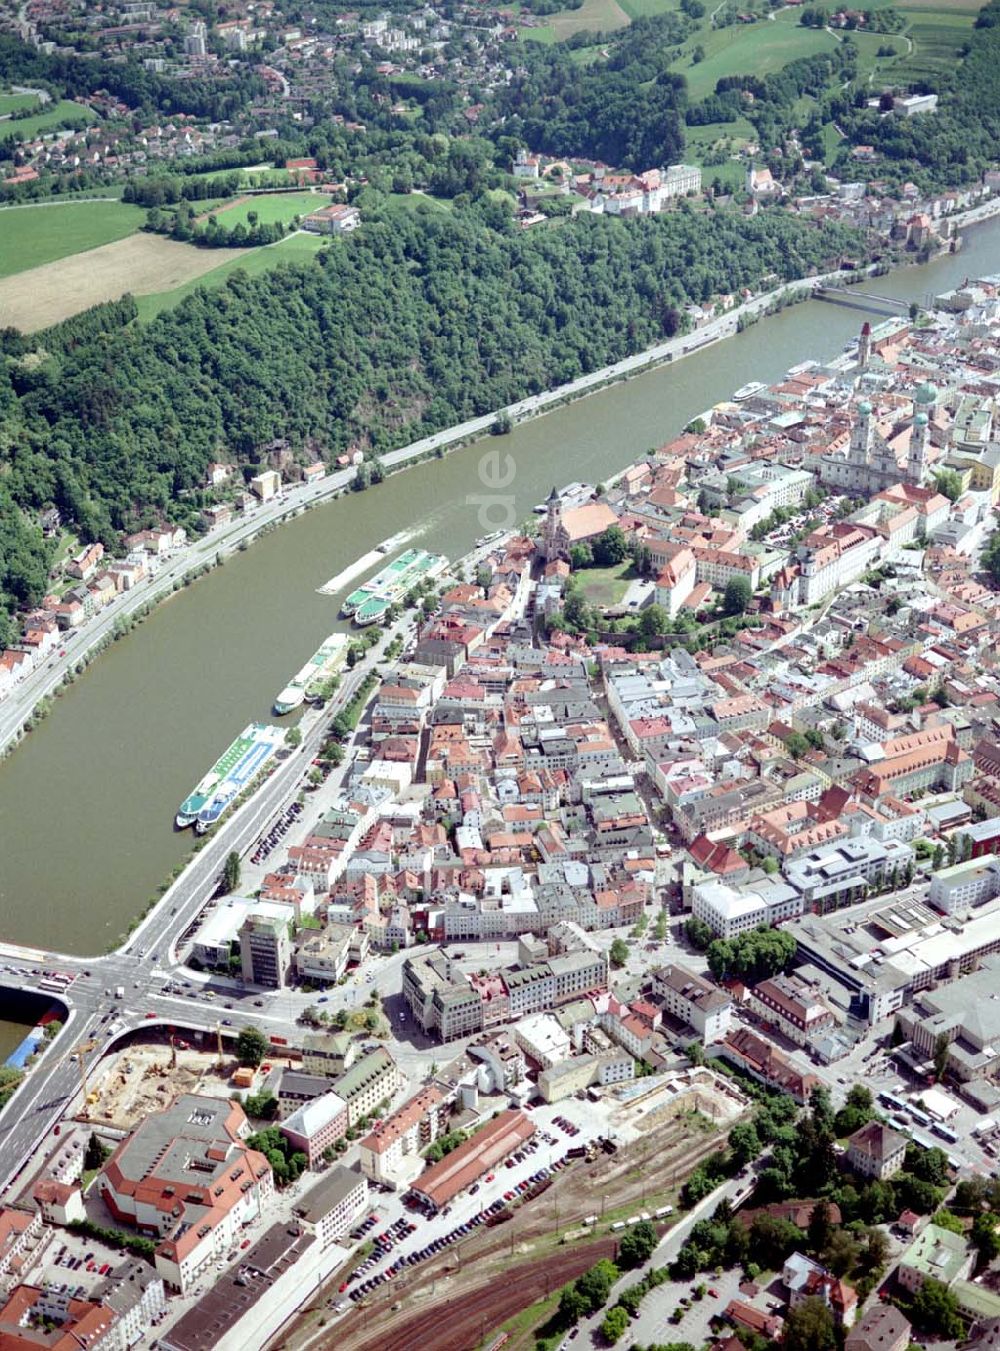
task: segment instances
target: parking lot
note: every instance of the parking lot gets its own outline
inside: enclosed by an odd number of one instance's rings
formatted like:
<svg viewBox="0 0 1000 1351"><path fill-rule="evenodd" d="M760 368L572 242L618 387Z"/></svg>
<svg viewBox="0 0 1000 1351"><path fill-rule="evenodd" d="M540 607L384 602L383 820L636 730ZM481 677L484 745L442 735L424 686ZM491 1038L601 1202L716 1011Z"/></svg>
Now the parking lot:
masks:
<svg viewBox="0 0 1000 1351"><path fill-rule="evenodd" d="M744 1298L738 1293L742 1274L740 1269L732 1269L715 1276L703 1273L693 1280L679 1282L669 1281L654 1289L646 1296L630 1329L633 1340L640 1344L686 1342L699 1347L712 1338L709 1325L710 1318L720 1314L734 1297ZM682 1316L678 1322L671 1321L675 1310L682 1310ZM701 1285L707 1286L703 1297L698 1298L697 1292Z"/></svg>
<svg viewBox="0 0 1000 1351"><path fill-rule="evenodd" d="M569 1150L576 1152L600 1132L592 1116L587 1120L587 1105L575 1102L538 1108L532 1115L538 1131L523 1147L435 1215L424 1212L417 1206L408 1207L400 1196L384 1197L384 1203L375 1202L374 1215L352 1232L357 1241L374 1240L375 1248L337 1292L335 1312L343 1313L367 1294L396 1280L409 1268L415 1267L448 1249L457 1248L493 1217L570 1165ZM557 1117L566 1124L556 1124Z"/></svg>

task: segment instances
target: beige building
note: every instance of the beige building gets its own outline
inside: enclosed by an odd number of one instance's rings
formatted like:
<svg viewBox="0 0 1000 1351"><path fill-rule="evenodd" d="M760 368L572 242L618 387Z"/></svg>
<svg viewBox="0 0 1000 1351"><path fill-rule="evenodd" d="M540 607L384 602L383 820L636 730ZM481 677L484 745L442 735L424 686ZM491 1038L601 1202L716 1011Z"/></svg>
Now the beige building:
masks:
<svg viewBox="0 0 1000 1351"><path fill-rule="evenodd" d="M871 1121L849 1137L847 1157L848 1162L854 1171L866 1177L886 1180L899 1172L903 1165L907 1141L906 1137L877 1121Z"/></svg>
<svg viewBox="0 0 1000 1351"><path fill-rule="evenodd" d="M268 469L253 477L250 481L249 486L251 491L261 502L265 502L275 497L281 491L281 476L277 471Z"/></svg>
<svg viewBox="0 0 1000 1351"><path fill-rule="evenodd" d="M380 1047L355 1063L334 1085L336 1093L347 1103L348 1124L351 1128L362 1118L370 1115L384 1102L390 1102L402 1086L403 1080L395 1061L384 1047Z"/></svg>
<svg viewBox="0 0 1000 1351"><path fill-rule="evenodd" d="M762 1022L774 1027L798 1046L813 1044L816 1039L832 1031L836 1025L833 1012L810 986L796 976L779 974L758 984L748 991L747 1002Z"/></svg>
<svg viewBox="0 0 1000 1351"><path fill-rule="evenodd" d="M433 1142L442 1129L447 1118L444 1090L429 1083L364 1138L360 1143L359 1162L362 1173L376 1183L391 1185L401 1173L408 1157L416 1158L424 1147Z"/></svg>

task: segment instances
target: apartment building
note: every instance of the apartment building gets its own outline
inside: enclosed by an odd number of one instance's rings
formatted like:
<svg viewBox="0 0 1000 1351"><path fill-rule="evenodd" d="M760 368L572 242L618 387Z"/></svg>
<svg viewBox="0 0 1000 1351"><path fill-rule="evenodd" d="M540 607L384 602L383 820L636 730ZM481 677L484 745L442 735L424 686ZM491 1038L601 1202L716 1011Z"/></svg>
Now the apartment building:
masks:
<svg viewBox="0 0 1000 1351"><path fill-rule="evenodd" d="M42 1230L42 1217L40 1212L18 1209L8 1206L0 1210L0 1276L7 1276L20 1265L19 1259L24 1252L38 1241Z"/></svg>
<svg viewBox="0 0 1000 1351"><path fill-rule="evenodd" d="M332 1079L347 1071L359 1055L359 1044L350 1032L319 1032L306 1034L302 1040L302 1052L301 1069L306 1074L323 1076Z"/></svg>
<svg viewBox="0 0 1000 1351"><path fill-rule="evenodd" d="M703 1043L707 1045L724 1039L730 1028L733 1004L729 994L675 963L660 968L653 973L652 980L653 993L658 996L665 1011L685 1024L694 1028Z"/></svg>
<svg viewBox="0 0 1000 1351"><path fill-rule="evenodd" d="M396 1063L388 1051L382 1046L360 1059L335 1082L334 1090L347 1105L348 1126L352 1127L364 1117L369 1116L384 1102L390 1102L404 1082Z"/></svg>
<svg viewBox="0 0 1000 1351"><path fill-rule="evenodd" d="M360 1141L359 1165L363 1175L378 1184L393 1185L409 1156L416 1159L422 1149L431 1144L444 1127L448 1116L447 1096L440 1087L432 1083L424 1087Z"/></svg>
<svg viewBox="0 0 1000 1351"><path fill-rule="evenodd" d="M819 996L815 989L794 975L780 974L760 982L748 991L747 1002L761 1020L774 1027L796 1045L803 1046L811 1044L835 1027L836 1021L832 1011Z"/></svg>

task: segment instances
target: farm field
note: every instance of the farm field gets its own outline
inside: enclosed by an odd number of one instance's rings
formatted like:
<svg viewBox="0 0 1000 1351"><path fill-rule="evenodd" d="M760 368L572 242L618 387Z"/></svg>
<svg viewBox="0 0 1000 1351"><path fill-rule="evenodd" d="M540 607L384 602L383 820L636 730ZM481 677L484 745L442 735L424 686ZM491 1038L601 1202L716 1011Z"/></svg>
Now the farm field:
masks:
<svg viewBox="0 0 1000 1351"><path fill-rule="evenodd" d="M523 29L520 34L522 40L548 42L564 41L581 30L608 32L627 26L632 18L625 6L616 0L584 0L582 7L576 10L561 11L549 16L545 25L537 28ZM668 6L664 5L658 9L650 9L642 12L664 12ZM640 0L640 3L656 3L656 0Z"/></svg>
<svg viewBox="0 0 1000 1351"><path fill-rule="evenodd" d="M261 225L281 222L288 224L295 215L306 215L330 203L330 199L326 193L299 192L247 197L235 200L230 206L223 205L213 211L220 225L230 229L239 224L247 225L250 212L255 212Z"/></svg>
<svg viewBox="0 0 1000 1351"><path fill-rule="evenodd" d="M704 25L691 42L692 46L700 43L705 52L705 60L693 65L687 53L672 65L673 70L686 76L691 101L700 100L713 92L719 79L733 75L750 73L761 76L776 72L791 61L829 50L836 39L827 31L803 27L799 22L799 10L787 10L779 13L773 21L763 21L750 25L734 25L716 30Z"/></svg>
<svg viewBox="0 0 1000 1351"><path fill-rule="evenodd" d="M909 22L906 34L912 41L913 50L902 56L892 67L894 78L906 80L934 79L944 72L953 71L957 63L959 49L968 37L974 22L975 11L954 9L936 2L933 8L907 5L904 11Z"/></svg>
<svg viewBox="0 0 1000 1351"><path fill-rule="evenodd" d="M954 15L966 15L974 18L982 6L982 0L906 0L906 3L899 6L901 12L932 10Z"/></svg>
<svg viewBox="0 0 1000 1351"><path fill-rule="evenodd" d="M680 8L677 0L620 0L621 7L632 20L642 17L655 16L666 13L676 11Z"/></svg>
<svg viewBox="0 0 1000 1351"><path fill-rule="evenodd" d="M250 275L258 275L283 263L305 262L314 257L324 244L324 237L300 231L275 244L263 248L226 250L194 249L190 250L206 259L208 267L168 289L158 289L136 296L140 320L147 321L179 304L200 287L214 288L223 285L233 272L241 270ZM175 245L187 249L191 246Z"/></svg>
<svg viewBox="0 0 1000 1351"><path fill-rule="evenodd" d="M0 280L0 327L13 326L25 332L35 332L70 317L98 303L116 299L129 292L136 296L178 287L220 265L216 250L201 249L151 234L139 233ZM256 250L233 250L226 253L242 255Z"/></svg>
<svg viewBox="0 0 1000 1351"><path fill-rule="evenodd" d="M77 201L70 199L37 205L7 207L0 209L0 277L11 276L121 239L137 230L146 217L142 208L117 202Z"/></svg>
<svg viewBox="0 0 1000 1351"><path fill-rule="evenodd" d="M56 128L65 121L70 121L81 127L97 120L93 111L88 107L70 100L60 100L48 105L42 110L28 117L6 122L0 122L0 140L15 136L20 140L30 139L43 132Z"/></svg>
<svg viewBox="0 0 1000 1351"><path fill-rule="evenodd" d="M35 108L39 106L39 100L35 94L0 93L0 118L9 116L13 113Z"/></svg>

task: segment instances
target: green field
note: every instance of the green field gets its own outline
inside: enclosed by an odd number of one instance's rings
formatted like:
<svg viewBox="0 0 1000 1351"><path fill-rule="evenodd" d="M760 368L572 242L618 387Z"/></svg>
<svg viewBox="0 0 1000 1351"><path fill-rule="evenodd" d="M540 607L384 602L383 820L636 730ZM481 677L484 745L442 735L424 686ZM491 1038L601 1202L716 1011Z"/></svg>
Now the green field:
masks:
<svg viewBox="0 0 1000 1351"><path fill-rule="evenodd" d="M395 207L403 210L415 212L429 212L436 213L450 210L450 201L442 200L423 192L414 191L410 193L391 193L387 194L389 202Z"/></svg>
<svg viewBox="0 0 1000 1351"><path fill-rule="evenodd" d="M913 52L902 55L892 68L894 78L906 81L926 79L933 81L944 72L953 71L958 61L958 50L968 37L974 21L974 12L951 10L939 4L934 9L915 6L911 11L909 5L902 11L910 22L905 34L913 42ZM902 48L907 45L896 38L896 44Z"/></svg>
<svg viewBox="0 0 1000 1351"><path fill-rule="evenodd" d="M237 256L221 262L217 268L171 291L136 297L140 320L146 321L165 311L173 308L200 287L213 288L222 285L233 272L241 270L250 275L258 275L284 262L301 262L313 258L325 243L324 237L300 231L273 245L257 249L254 253Z"/></svg>
<svg viewBox="0 0 1000 1351"><path fill-rule="evenodd" d="M829 50L836 40L827 31L802 27L797 9L779 12L775 19L761 21L751 25L738 24L719 29L704 26L689 42L689 48L700 44L705 50L705 59L695 65L686 53L671 68L686 77L691 101L700 100L713 92L719 79L738 74L767 75L778 71L791 61Z"/></svg>
<svg viewBox="0 0 1000 1351"><path fill-rule="evenodd" d="M28 94L2 93L0 97L0 117L6 117L13 113L36 108L40 105L36 95Z"/></svg>
<svg viewBox="0 0 1000 1351"><path fill-rule="evenodd" d="M601 607L609 607L619 604L623 599L631 581L638 576L629 558L615 566L586 568L576 574L586 599L589 604Z"/></svg>
<svg viewBox="0 0 1000 1351"><path fill-rule="evenodd" d="M0 139L15 136L19 139L31 139L43 132L56 128L62 123L68 121L82 127L97 120L93 110L78 103L68 100L61 100L52 104L46 105L45 109L29 117L0 124Z"/></svg>
<svg viewBox="0 0 1000 1351"><path fill-rule="evenodd" d="M0 276L9 276L123 238L138 229L145 219L145 212L142 208L117 202L66 201L34 206L14 206L0 209Z"/></svg>
<svg viewBox="0 0 1000 1351"><path fill-rule="evenodd" d="M260 224L267 224L279 222L289 224L295 215L304 216L330 203L330 197L324 193L295 192L251 197L230 207L222 207L214 213L220 225L230 229L239 224L247 225L250 212L255 212Z"/></svg>
<svg viewBox="0 0 1000 1351"><path fill-rule="evenodd" d="M631 17L625 6L616 0L584 0L582 7L575 10L560 11L548 17L544 26L521 30L520 36L523 40L538 41L545 43L563 41L582 30L606 33L627 26ZM663 5L658 9L645 12L663 12L669 6ZM658 0L649 0L654 4Z"/></svg>

